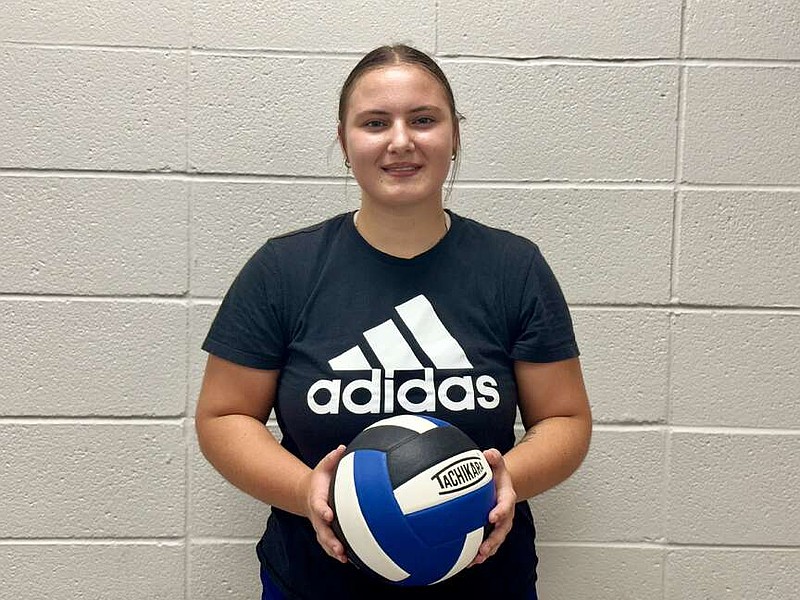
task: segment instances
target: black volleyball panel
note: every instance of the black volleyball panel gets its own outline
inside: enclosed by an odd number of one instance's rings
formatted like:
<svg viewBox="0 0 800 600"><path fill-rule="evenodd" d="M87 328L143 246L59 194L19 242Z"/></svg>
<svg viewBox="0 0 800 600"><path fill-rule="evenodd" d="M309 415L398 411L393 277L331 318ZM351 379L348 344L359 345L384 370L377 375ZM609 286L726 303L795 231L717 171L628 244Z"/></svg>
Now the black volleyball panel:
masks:
<svg viewBox="0 0 800 600"><path fill-rule="evenodd" d="M464 433L458 428L451 426L435 428L418 435L402 444L395 447L388 454L388 469L393 490L428 468L446 460L455 455L478 448L476 444Z"/></svg>

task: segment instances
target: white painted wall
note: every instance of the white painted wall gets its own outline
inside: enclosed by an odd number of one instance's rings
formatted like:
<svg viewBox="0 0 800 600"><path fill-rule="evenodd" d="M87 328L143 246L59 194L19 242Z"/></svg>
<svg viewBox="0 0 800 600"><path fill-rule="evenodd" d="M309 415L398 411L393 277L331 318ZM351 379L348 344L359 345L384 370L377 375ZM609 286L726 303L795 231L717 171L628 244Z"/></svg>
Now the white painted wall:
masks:
<svg viewBox="0 0 800 600"><path fill-rule="evenodd" d="M536 239L561 281L575 318L596 425L591 454L574 478L533 501L540 533L541 599L789 600L800 596L800 5L796 0L510 0L494 3L472 0L347 1L113 0L5 0L0 15L0 570L0 597L21 600L44 598L206 599L259 597L253 542L261 533L267 509L233 490L201 458L193 435L193 410L205 357L198 348L223 293L245 258L269 236L355 207L358 193L334 144L337 90L359 56L380 43L402 41L434 54L450 78L465 116L463 166L450 208Z"/></svg>

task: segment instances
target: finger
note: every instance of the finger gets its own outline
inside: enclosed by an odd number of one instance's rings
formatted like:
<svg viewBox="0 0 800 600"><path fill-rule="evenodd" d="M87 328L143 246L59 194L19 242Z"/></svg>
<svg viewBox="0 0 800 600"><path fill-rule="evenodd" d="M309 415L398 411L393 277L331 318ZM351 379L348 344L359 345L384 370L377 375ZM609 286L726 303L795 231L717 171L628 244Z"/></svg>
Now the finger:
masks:
<svg viewBox="0 0 800 600"><path fill-rule="evenodd" d="M504 461L501 453L495 448L490 448L483 451L485 457L493 469L498 468L504 469L505 467Z"/></svg>
<svg viewBox="0 0 800 600"><path fill-rule="evenodd" d="M332 522L334 517L333 511L327 503L327 498L319 496L311 499L311 505L312 513L311 517L313 522L315 516L322 524L328 524Z"/></svg>
<svg viewBox="0 0 800 600"><path fill-rule="evenodd" d="M489 523L496 529L503 529L504 527L509 529L513 520L516 506L514 502L509 499L498 499L497 503L493 509L489 512L488 519Z"/></svg>
<svg viewBox="0 0 800 600"><path fill-rule="evenodd" d="M334 533L328 528L322 528L317 531L317 541L326 553L330 556L342 562L346 562L346 557L344 548L341 542L336 537Z"/></svg>
<svg viewBox="0 0 800 600"><path fill-rule="evenodd" d="M343 444L339 446L324 456L322 460L319 462L318 467L322 467L325 471L332 471L338 463L344 453L346 448Z"/></svg>
<svg viewBox="0 0 800 600"><path fill-rule="evenodd" d="M328 504L329 483L334 471L346 448L342 444L322 458L317 465L312 473L311 482L311 489L309 490L308 505L312 512L317 514L320 518L327 522L331 522L334 515Z"/></svg>
<svg viewBox="0 0 800 600"><path fill-rule="evenodd" d="M503 528L503 530L496 529L483 541L473 562L473 564L480 564L495 554L505 539L509 529Z"/></svg>

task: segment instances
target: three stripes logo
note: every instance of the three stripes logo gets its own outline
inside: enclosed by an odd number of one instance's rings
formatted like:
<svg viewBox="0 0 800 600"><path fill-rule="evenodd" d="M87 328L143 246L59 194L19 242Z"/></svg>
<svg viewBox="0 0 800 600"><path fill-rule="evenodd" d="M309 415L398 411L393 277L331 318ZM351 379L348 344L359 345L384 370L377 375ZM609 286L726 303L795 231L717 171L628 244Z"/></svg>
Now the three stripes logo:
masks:
<svg viewBox="0 0 800 600"><path fill-rule="evenodd" d="M337 414L342 410L355 414L393 414L397 406L410 413L434 412L438 405L454 411L497 408L500 401L497 381L489 375L465 375L448 377L436 384L433 370L464 370L473 368L462 347L441 322L429 300L422 294L395 307L398 316L418 347L416 352L393 319L389 319L363 333L369 349L380 364L380 369L372 365L359 344L329 360L332 370L341 372L370 371L370 377L351 381L345 385L342 379L321 379L313 383L307 393L307 405L315 414ZM434 366L426 366L423 361Z"/></svg>

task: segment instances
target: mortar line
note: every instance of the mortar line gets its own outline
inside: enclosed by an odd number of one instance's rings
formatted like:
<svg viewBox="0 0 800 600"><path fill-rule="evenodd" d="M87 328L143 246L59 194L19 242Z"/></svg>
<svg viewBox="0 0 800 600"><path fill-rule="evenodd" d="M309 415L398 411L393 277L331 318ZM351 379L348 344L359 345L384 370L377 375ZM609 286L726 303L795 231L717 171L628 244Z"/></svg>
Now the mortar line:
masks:
<svg viewBox="0 0 800 600"><path fill-rule="evenodd" d="M360 51L334 51L330 52L297 50L287 49L231 47L227 48L201 47L193 46L192 51L194 55L199 56L242 58L294 59L349 60L347 61L357 60L363 57L364 53Z"/></svg>
<svg viewBox="0 0 800 600"><path fill-rule="evenodd" d="M683 168L685 133L685 117L687 97L687 87L688 79L685 66L681 64L678 70L678 90L675 141L673 203L672 238L671 253L670 302L677 303L680 242L680 223L682 203L681 198L683 179ZM686 0L683 0L681 5L680 56L683 60L685 53L684 26Z"/></svg>
<svg viewBox="0 0 800 600"><path fill-rule="evenodd" d="M788 428L744 426L706 426L702 425L692 426L677 426L666 423L634 422L594 422L593 426L594 432L623 433L649 433L669 431L673 433L701 435L751 435L774 436L800 436L800 428Z"/></svg>
<svg viewBox="0 0 800 600"><path fill-rule="evenodd" d="M239 537L217 536L200 536L192 538L192 543L196 545L230 544L238 544L249 545L258 543L259 538L255 537Z"/></svg>
<svg viewBox="0 0 800 600"><path fill-rule="evenodd" d="M645 311L665 312L677 314L729 314L776 315L795 316L800 314L800 307L793 307L736 306L680 304L660 304L638 303L624 304L610 303L608 304L570 304L570 309L583 310L589 310L597 312L608 311Z"/></svg>
<svg viewBox="0 0 800 600"><path fill-rule="evenodd" d="M0 418L0 425L44 425L48 426L57 425L112 425L116 426L129 425L159 425L183 425L184 416L112 416L80 416L58 415L49 416L45 415L21 415L17 416L5 415Z"/></svg>
<svg viewBox="0 0 800 600"><path fill-rule="evenodd" d="M682 0L680 5L678 64L678 91L675 139L673 204L669 301L674 305L679 305L678 286L680 243L680 225L682 214L681 188L683 181L683 168L685 129L685 105L687 93L687 85L685 51L686 0ZM672 443L672 415L673 407L672 390L674 339L675 312L671 311L667 313L667 356L665 402L664 454L661 487L660 510L661 537L663 541L661 555L662 566L661 573L661 592L662 600L667 600L668 577L668 519L667 498L669 498Z"/></svg>
<svg viewBox="0 0 800 600"><path fill-rule="evenodd" d="M434 5L434 53L433 51L434 56L438 58L439 54L438 52L439 48L439 27L440 9L440 5L439 0L435 0Z"/></svg>
<svg viewBox="0 0 800 600"><path fill-rule="evenodd" d="M112 301L130 303L172 304L184 306L188 305L189 297L185 295L131 295L97 294L41 293L0 293L0 301L59 302L95 302Z"/></svg>
<svg viewBox="0 0 800 600"><path fill-rule="evenodd" d="M709 58L651 57L646 58L628 57L590 57L546 56L499 56L472 54L455 54L441 53L440 58L448 64L474 64L524 66L554 66L623 67L640 68L684 65L688 67L757 68L800 68L800 60L774 59Z"/></svg>
<svg viewBox="0 0 800 600"><path fill-rule="evenodd" d="M184 457L184 507L183 524L184 560L184 596L185 600L189 600L190 568L190 557L189 546L190 542L189 529L190 496L191 482L190 451L188 417L184 416L182 420L182 433ZM189 361L187 361L187 373L189 369ZM188 384L187 386L187 400L188 398Z"/></svg>
<svg viewBox="0 0 800 600"><path fill-rule="evenodd" d="M570 303L570 310L601 312L616 311L641 312L663 312L679 314L743 314L781 316L800 316L800 306L747 306L676 304L661 304L640 302L607 304ZM94 294L40 293L0 293L0 301L17 302L44 302L61 303L66 302L105 303L138 303L160 305L174 305L186 307L209 305L219 305L223 296L181 295L170 296L164 295L150 295L138 296L134 295Z"/></svg>
<svg viewBox="0 0 800 600"><path fill-rule="evenodd" d="M80 545L87 546L112 545L125 546L132 545L165 546L176 547L184 544L183 537L177 537L165 536L163 537L142 538L132 537L113 537L91 538L71 537L73 538L48 538L44 537L18 538L0 538L0 546L24 545L27 546L50 545Z"/></svg>
<svg viewBox="0 0 800 600"><path fill-rule="evenodd" d="M35 42L16 40L5 40L0 42L0 48L9 49L19 48L26 49L85 51L108 51L112 52L161 54L165 52L178 53L183 52L187 49L182 45L170 46L127 45L97 44L84 43L80 44Z"/></svg>
<svg viewBox="0 0 800 600"><path fill-rule="evenodd" d="M671 426L673 405L672 398L673 361L674 343L674 322L676 317L672 311L667 314L668 321L667 334L667 362L666 367L665 414L666 424L664 432L664 454L661 487L660 510L661 534L662 538L666 543L668 534L668 517L667 499L669 496L671 464L672 440L673 430ZM668 578L667 571L668 559L668 551L664 549L661 556L662 564L662 600L667 600L666 593Z"/></svg>
<svg viewBox="0 0 800 600"><path fill-rule="evenodd" d="M183 439L184 449L184 520L183 524L185 545L184 550L184 600L190 600L189 592L191 579L190 568L191 570L189 526L191 501L192 477L190 443L190 435L188 418L189 408L189 395L191 387L191 350L190 346L193 336L192 302L189 298L185 314L186 324L185 328L186 360L184 367L185 386L184 399ZM191 290L193 249L192 222L192 183L188 182L186 191L187 211L187 229L186 233L187 245L187 293Z"/></svg>
<svg viewBox="0 0 800 600"><path fill-rule="evenodd" d="M190 142L191 120L191 66L192 62L191 47L191 43L186 50L185 80L184 103L184 110L185 114L184 121L184 172L190 173Z"/></svg>
<svg viewBox="0 0 800 600"><path fill-rule="evenodd" d="M449 62L522 65L527 64L551 64L597 66L660 66L677 64L676 58L656 57L605 57L601 56L507 55L500 56L485 54L441 53L438 57ZM362 51L335 50L330 52L314 50L238 47L192 47L193 54L226 57L235 57L321 59L332 59L353 60L363 57ZM20 40L2 40L0 48L26 48L50 50L75 50L152 53L180 52L186 49L182 46L160 46L97 44L85 43L81 44L36 42ZM733 58L715 57L691 57L685 61L688 66L715 67L775 67L800 68L800 60L786 59Z"/></svg>
<svg viewBox="0 0 800 600"><path fill-rule="evenodd" d="M665 548L679 550L703 550L729 552L757 552L758 551L800 553L799 545L741 544L679 543L620 541L539 541L536 545L544 547L551 547L613 549L660 549ZM140 545L177 547L184 544L183 537L173 537L165 536L140 538L134 537L116 537L86 538L82 537L60 538L33 537L25 538L0 538L0 546L13 546L17 545L30 546L56 545L61 546L79 545L84 546L103 546L112 545L123 546ZM257 537L221 537L206 536L192 538L192 543L198 545L231 544L250 545L259 542Z"/></svg>
<svg viewBox="0 0 800 600"><path fill-rule="evenodd" d="M280 174L261 174L185 171L128 171L39 168L0 168L0 180L5 177L31 178L55 178L193 181L227 183L271 183L291 185L300 184L327 185L344 185L348 179L346 175L338 176L327 176ZM514 179L480 180L462 179L454 183L454 189L524 189L528 190L545 189L650 190L674 190L674 181L594 180L573 181L567 180L536 180ZM800 184L748 184L683 182L680 188L685 191L756 192L781 192L800 193Z"/></svg>
<svg viewBox="0 0 800 600"><path fill-rule="evenodd" d="M800 546L794 545L789 546L756 544L751 545L695 543L643 542L589 541L545 541L537 540L537 546L544 547L589 548L606 549L610 548L617 549L641 549L664 550L704 550L728 552L735 551L753 551L800 552Z"/></svg>

